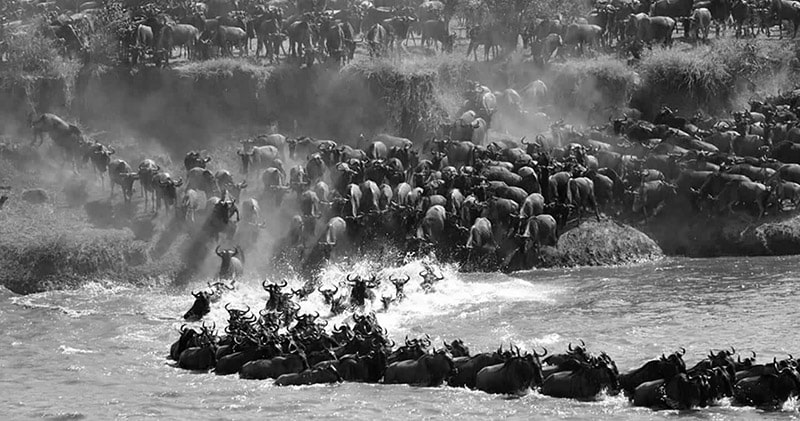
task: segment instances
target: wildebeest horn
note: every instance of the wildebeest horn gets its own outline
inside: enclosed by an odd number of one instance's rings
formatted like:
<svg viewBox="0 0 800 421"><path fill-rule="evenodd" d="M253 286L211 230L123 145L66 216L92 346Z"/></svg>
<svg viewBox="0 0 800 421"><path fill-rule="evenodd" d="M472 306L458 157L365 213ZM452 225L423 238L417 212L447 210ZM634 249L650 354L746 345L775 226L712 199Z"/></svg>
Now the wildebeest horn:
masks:
<svg viewBox="0 0 800 421"><path fill-rule="evenodd" d="M681 347L680 350L681 351L680 354L682 356L684 356L686 352L685 348L683 347Z"/></svg>
<svg viewBox="0 0 800 421"><path fill-rule="evenodd" d="M283 278L283 283L282 285L278 284L277 283L278 287L283 288L287 286L288 284L288 282L284 279Z"/></svg>
<svg viewBox="0 0 800 421"><path fill-rule="evenodd" d="M547 355L548 354L548 350L544 347L543 348L543 352L544 350L543 354L537 356L542 357L543 357Z"/></svg>
<svg viewBox="0 0 800 421"><path fill-rule="evenodd" d="M754 361L756 359L756 355L755 351L751 351L751 352L753 356Z"/></svg>
<svg viewBox="0 0 800 421"><path fill-rule="evenodd" d="M222 255L221 251L220 253L220 248L222 248L218 245L215 250L215 253L219 256L221 257Z"/></svg>
<svg viewBox="0 0 800 421"><path fill-rule="evenodd" d="M569 351L573 351L573 349L571 345L571 343L568 344L568 349Z"/></svg>
<svg viewBox="0 0 800 421"><path fill-rule="evenodd" d="M735 348L732 345L731 349L731 353L730 355L736 354Z"/></svg>
<svg viewBox="0 0 800 421"><path fill-rule="evenodd" d="M579 339L583 348L585 348L586 347L585 342L581 339Z"/></svg>
<svg viewBox="0 0 800 421"><path fill-rule="evenodd" d="M195 297L195 298L199 298L198 295L199 297L199 293L195 293L194 291L191 291L191 295Z"/></svg>
<svg viewBox="0 0 800 421"><path fill-rule="evenodd" d="M355 281L351 279L351 274L349 274L346 276L346 280L349 282L353 282Z"/></svg>
<svg viewBox="0 0 800 421"><path fill-rule="evenodd" d="M224 307L226 311L231 312L230 308L229 310L230 303L226 303Z"/></svg>

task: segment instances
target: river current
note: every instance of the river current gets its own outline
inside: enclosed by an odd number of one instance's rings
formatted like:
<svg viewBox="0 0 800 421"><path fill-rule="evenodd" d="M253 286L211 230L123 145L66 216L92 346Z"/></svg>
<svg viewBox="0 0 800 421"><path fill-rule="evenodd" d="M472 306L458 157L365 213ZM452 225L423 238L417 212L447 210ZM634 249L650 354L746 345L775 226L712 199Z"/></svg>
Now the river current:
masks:
<svg viewBox="0 0 800 421"><path fill-rule="evenodd" d="M304 419L389 420L434 419L480 420L493 419L653 419L676 418L719 419L800 419L800 405L790 400L780 412L764 412L723 402L711 408L682 412L633 408L623 397L602 397L593 403L556 399L532 393L518 399L462 389L353 384L279 388L266 381L249 381L233 376L194 373L174 368L166 357L192 299L188 292L205 284L199 283L180 288L164 287L141 288L92 282L79 289L18 296L0 287L0 319L5 335L0 351L0 419ZM449 267L436 266L445 276L428 295L419 288L422 261L413 261L402 267L380 271L382 276L410 274L412 281L406 286L407 300L385 312L377 311L378 320L396 341L429 334L436 345L461 337L474 354L514 343L524 349L559 351L582 338L593 353L608 352L623 373L660 354L685 347L687 367L694 364L712 348L733 347L742 354L757 353L760 361L800 354L800 336L797 332L797 290L800 285L800 257L771 258L671 259L636 266L532 271L512 274L462 274ZM261 309L267 296L257 279L241 281L238 289L226 295L207 318L222 327L227 319L224 303ZM323 279L326 285L344 281L345 269L367 274L371 267L365 262L326 267ZM313 294L300 311L328 314L319 294ZM378 295L392 291L390 282L383 282Z"/></svg>

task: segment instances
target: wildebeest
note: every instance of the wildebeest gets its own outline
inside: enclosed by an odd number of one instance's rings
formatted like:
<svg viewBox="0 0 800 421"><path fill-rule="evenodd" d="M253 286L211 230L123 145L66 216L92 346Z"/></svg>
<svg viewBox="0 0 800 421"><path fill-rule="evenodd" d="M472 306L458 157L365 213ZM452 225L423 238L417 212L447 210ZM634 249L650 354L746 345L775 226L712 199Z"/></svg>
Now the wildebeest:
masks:
<svg viewBox="0 0 800 421"><path fill-rule="evenodd" d="M128 163L122 160L116 159L109 163L108 168L109 176L111 183L111 194L113 197L114 185L116 184L120 185L123 193L124 201L127 203L131 201L133 190L133 184L135 180L139 179L139 173L133 171Z"/></svg>
<svg viewBox="0 0 800 421"><path fill-rule="evenodd" d="M269 145L265 145L267 146L255 147L248 152L240 150L236 152L240 156L242 164L242 173L247 175L251 169L255 171L259 171L271 167L276 167L283 173L283 166L279 158L279 151L275 146Z"/></svg>
<svg viewBox="0 0 800 421"><path fill-rule="evenodd" d="M243 275L244 271L243 265L246 257L238 245L233 249L223 249L218 245L215 252L221 259L220 267L218 275L218 279L224 280L235 279Z"/></svg>
<svg viewBox="0 0 800 421"><path fill-rule="evenodd" d="M160 170L153 178L156 196L156 210L161 209L162 202L166 210L169 210L169 207L175 205L177 198L177 194L176 189L183 184L183 179L174 180L169 173Z"/></svg>
<svg viewBox="0 0 800 421"><path fill-rule="evenodd" d="M426 354L413 361L401 361L392 363L387 366L384 376L384 383L389 384L407 384L425 387L433 387L441 385L454 369L452 358L445 350L439 350L431 354Z"/></svg>
<svg viewBox="0 0 800 421"><path fill-rule="evenodd" d="M435 50L437 47L437 42L438 42L442 51L447 52L452 52L452 49L455 42L455 34L449 34L448 24L442 20L429 20L422 23L422 28L421 41L424 46L429 46L432 41Z"/></svg>
<svg viewBox="0 0 800 421"><path fill-rule="evenodd" d="M145 199L145 210L147 210L148 200L149 198L152 202L154 210L155 208L155 193L154 176L160 171L160 167L152 159L145 159L139 164L138 169L139 178L142 194Z"/></svg>
<svg viewBox="0 0 800 421"><path fill-rule="evenodd" d="M390 32L380 23L373 24L365 34L365 40L367 44L370 57L381 57L388 53L390 46L393 41Z"/></svg>
<svg viewBox="0 0 800 421"><path fill-rule="evenodd" d="M500 364L485 367L478 372L476 378L476 388L488 393L505 394L518 394L523 393L531 387L541 385L543 381L541 367L538 353L523 355L518 355L511 358Z"/></svg>

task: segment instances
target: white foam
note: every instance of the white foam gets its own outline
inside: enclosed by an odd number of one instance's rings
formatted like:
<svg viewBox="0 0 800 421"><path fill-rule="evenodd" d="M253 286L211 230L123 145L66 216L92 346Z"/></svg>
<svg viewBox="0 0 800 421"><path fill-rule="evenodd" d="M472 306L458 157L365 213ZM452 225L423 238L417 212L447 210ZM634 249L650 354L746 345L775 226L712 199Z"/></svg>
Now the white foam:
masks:
<svg viewBox="0 0 800 421"><path fill-rule="evenodd" d="M82 354L91 354L96 353L96 351L90 350L86 350L77 348L73 348L65 345L60 345L59 348L60 353L65 355Z"/></svg>
<svg viewBox="0 0 800 421"><path fill-rule="evenodd" d="M347 264L330 264L324 267L319 277L323 288L339 287L337 295L347 297L349 290L346 281L347 275L356 275L367 278L375 274L382 283L373 291L376 298L357 311L365 313L374 312L380 324L395 335L408 334L403 327L415 321L431 317L451 314L455 317L468 318L470 314L469 307L488 302L553 302L556 288L536 285L518 278L501 275L496 273L488 274L482 279L474 275L467 275L465 280L454 265L444 265L426 257L411 260L399 267L381 267L378 263L365 259ZM233 308L244 309L248 306L255 315L264 306L269 294L262 288L261 279L243 279L238 281L234 291L226 291L221 300L211 305L211 312L203 319L208 323L215 323L219 330L227 324L228 313L223 307L228 302ZM340 315L332 316L321 294L316 291L300 303L300 314L319 312L320 317L329 321L329 328L342 322L353 313L349 310ZM392 277L401 278L411 277L404 289L406 299L399 303L392 303L387 312L382 309L381 296L395 296L395 286L388 280ZM437 274L445 278L435 283L433 291L427 294L421 286L420 272L425 271L428 266ZM192 300L182 296L178 298L182 304L181 314L176 314L176 328L183 323L179 318L191 305ZM301 288L304 282L295 278L285 278L288 284L284 291ZM186 289L197 291L207 287L207 279L190 284ZM267 282L280 282L282 279L268 279Z"/></svg>

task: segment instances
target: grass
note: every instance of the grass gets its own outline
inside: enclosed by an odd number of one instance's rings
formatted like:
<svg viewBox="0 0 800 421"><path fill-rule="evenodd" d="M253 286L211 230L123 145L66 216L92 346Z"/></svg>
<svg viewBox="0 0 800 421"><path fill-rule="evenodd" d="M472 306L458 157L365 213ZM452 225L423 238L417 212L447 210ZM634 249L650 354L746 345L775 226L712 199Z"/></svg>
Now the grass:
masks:
<svg viewBox="0 0 800 421"><path fill-rule="evenodd" d="M7 59L0 64L0 89L7 90L17 87L21 87L25 89L29 97L34 95L37 81L45 79L52 80L62 80L66 98L69 103L81 65L77 60L63 57L55 41L45 35L47 24L42 18L31 23L27 29L13 33L5 38Z"/></svg>
<svg viewBox="0 0 800 421"><path fill-rule="evenodd" d="M771 40L740 40L732 38L713 39L711 44L692 47L686 45L670 48L655 48L643 58L637 69L641 73L642 85L638 106L643 107L653 104L676 102L682 105L682 110L700 109L710 112L728 110L738 105L740 95L748 96L761 93L776 82L787 83L793 67L792 60L795 55L790 44Z"/></svg>
<svg viewBox="0 0 800 421"><path fill-rule="evenodd" d="M244 58L216 58L211 60L201 61L184 62L173 68L182 77L187 77L196 79L209 78L230 78L237 74L245 74L258 80L265 80L270 78L279 66L259 64Z"/></svg>
<svg viewBox="0 0 800 421"><path fill-rule="evenodd" d="M136 240L130 230L120 227L97 227L89 222L83 207L70 207L65 203L61 188L64 179L68 179L62 172L44 165L36 164L37 169L27 168L5 159L0 159L0 184L10 186L12 190L3 192L11 197L0 212L0 283L16 293L30 293L56 288L74 287L91 280L109 280L138 285L155 282L169 275L176 261L173 257L152 261L148 256L149 242ZM24 189L33 187L46 189L50 200L43 204L30 204L23 201L20 195ZM101 197L107 197L107 190Z"/></svg>

